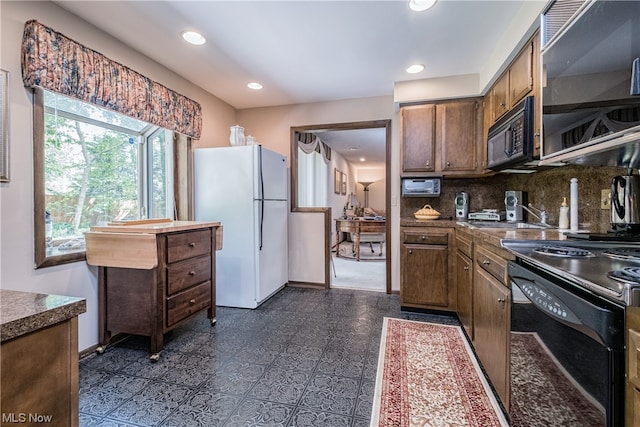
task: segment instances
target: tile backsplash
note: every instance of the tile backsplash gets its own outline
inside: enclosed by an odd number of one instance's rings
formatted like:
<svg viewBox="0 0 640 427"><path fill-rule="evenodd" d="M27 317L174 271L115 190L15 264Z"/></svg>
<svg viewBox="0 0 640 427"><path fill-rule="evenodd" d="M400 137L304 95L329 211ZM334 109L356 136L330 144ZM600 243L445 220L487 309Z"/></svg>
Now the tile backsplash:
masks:
<svg viewBox="0 0 640 427"><path fill-rule="evenodd" d="M478 211L486 208L504 210L504 193L508 190L518 190L527 192L528 201L536 207L545 209L548 214L548 223L557 225L560 205L564 196L569 201L570 178L578 178L579 220L581 226L595 232L606 232L610 227L610 210L600 208L601 189L610 189L613 176L627 174L627 170L621 168L568 165L544 170L531 174L497 174L491 177L476 179L443 179L440 197L430 198L401 198L401 217L412 217L414 212L427 204L440 211L443 217L454 217L455 213L454 199L457 192L464 191L469 192L470 212Z"/></svg>

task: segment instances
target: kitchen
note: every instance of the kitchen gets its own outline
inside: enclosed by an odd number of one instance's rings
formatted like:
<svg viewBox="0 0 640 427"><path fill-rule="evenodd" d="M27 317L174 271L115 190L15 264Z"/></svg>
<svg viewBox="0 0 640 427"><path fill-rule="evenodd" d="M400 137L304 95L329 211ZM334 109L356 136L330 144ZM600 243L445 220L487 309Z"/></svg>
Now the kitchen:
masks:
<svg viewBox="0 0 640 427"><path fill-rule="evenodd" d="M203 94L192 85L178 78L170 71L160 68L152 61L139 55L52 3L43 3L36 12L31 6L2 2L3 32L2 69L8 68L12 73L12 181L10 185L3 184L2 193L3 208L2 287L80 296L87 298L87 314L81 316L79 324L80 338L79 349L89 348L97 342L97 294L95 273L87 268L74 265L58 266L42 270L33 270L32 238L27 230L32 230L32 207L29 201L32 187L30 144L30 125L31 103L21 95L19 56L17 52L23 24L29 19L38 18L87 45L159 79L177 83L169 85L196 99L209 111L215 111L216 119L209 119L203 131L202 140L218 140L219 135L227 136L229 124L242 123L248 129L262 129L261 123L277 124L260 135L260 140L284 153L289 153L288 141L289 127L295 124L318 123L354 122L384 117L393 118L397 124L393 96L382 96L369 99L337 102L328 114L326 104L311 105L300 109L283 107L253 111L236 110L214 97ZM568 192L569 179L576 176L580 182L583 222L598 224L600 232L607 228L608 211L599 210L600 190L608 188L612 177L620 173L615 170L608 171L597 168L568 167L555 169L529 176L516 175L468 180L458 179L448 180L438 201L424 200L404 200L394 189L390 194L393 260L391 289L396 292L400 291L399 242L397 235L401 217L409 217L427 201L445 216L453 216L453 198L458 191L468 191L471 196L471 206L473 210L489 207L499 208L503 205L504 191L512 189L526 190L533 205L544 204L550 215L549 222L554 223L553 216ZM399 127L395 124L393 136L390 188L399 189L400 166ZM555 190L549 185L549 181L557 183ZM458 97L459 91L449 92ZM287 117L286 123L282 123L282 117ZM397 205L391 203L395 196Z"/></svg>

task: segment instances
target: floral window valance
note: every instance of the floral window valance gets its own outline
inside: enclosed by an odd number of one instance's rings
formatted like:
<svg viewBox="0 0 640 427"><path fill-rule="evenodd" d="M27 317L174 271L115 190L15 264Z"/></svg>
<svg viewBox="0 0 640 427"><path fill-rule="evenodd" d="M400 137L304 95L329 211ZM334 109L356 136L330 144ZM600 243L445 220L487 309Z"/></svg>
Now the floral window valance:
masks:
<svg viewBox="0 0 640 427"><path fill-rule="evenodd" d="M22 73L25 86L42 88L78 99L186 135L198 140L201 134L202 116L200 104L126 67L32 19L25 24L22 45Z"/></svg>

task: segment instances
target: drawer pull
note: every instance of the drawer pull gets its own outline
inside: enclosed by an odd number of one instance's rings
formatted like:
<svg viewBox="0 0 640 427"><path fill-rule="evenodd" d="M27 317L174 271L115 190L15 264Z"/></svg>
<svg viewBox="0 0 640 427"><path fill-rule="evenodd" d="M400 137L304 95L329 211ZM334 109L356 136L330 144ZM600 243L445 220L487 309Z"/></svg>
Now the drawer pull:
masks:
<svg viewBox="0 0 640 427"><path fill-rule="evenodd" d="M188 274L191 276L195 276L196 274L196 272L194 271L190 271Z"/></svg>
<svg viewBox="0 0 640 427"><path fill-rule="evenodd" d="M483 260L482 263L484 265L489 265L491 262L488 260Z"/></svg>
<svg viewBox="0 0 640 427"><path fill-rule="evenodd" d="M426 240L426 236L421 236L421 240L424 240L422 241Z"/></svg>
<svg viewBox="0 0 640 427"><path fill-rule="evenodd" d="M196 246L197 245L193 242L190 242L189 245L189 247L193 247L192 248Z"/></svg>
<svg viewBox="0 0 640 427"><path fill-rule="evenodd" d="M470 270L469 269L469 266L465 266L462 268L466 271Z"/></svg>
<svg viewBox="0 0 640 427"><path fill-rule="evenodd" d="M195 304L196 302L196 300L194 299L190 299L189 302L191 304Z"/></svg>

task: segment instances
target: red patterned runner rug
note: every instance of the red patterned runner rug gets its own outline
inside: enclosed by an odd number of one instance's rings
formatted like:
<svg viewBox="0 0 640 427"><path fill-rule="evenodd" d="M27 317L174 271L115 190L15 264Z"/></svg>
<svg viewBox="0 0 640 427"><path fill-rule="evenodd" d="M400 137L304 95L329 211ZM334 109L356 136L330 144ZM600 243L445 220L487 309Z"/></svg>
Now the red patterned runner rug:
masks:
<svg viewBox="0 0 640 427"><path fill-rule="evenodd" d="M512 373L512 389L510 413L512 426L545 427L545 420L552 418L556 421L556 425L569 426L602 426L606 425L605 409L567 373L536 333L517 333L511 332L512 351L511 355ZM544 418L538 415L544 413Z"/></svg>
<svg viewBox="0 0 640 427"><path fill-rule="evenodd" d="M437 426L469 426L476 427L509 426L466 340L460 327L397 319L384 318L371 422L371 427L378 426L391 427L414 426L428 427Z"/></svg>

